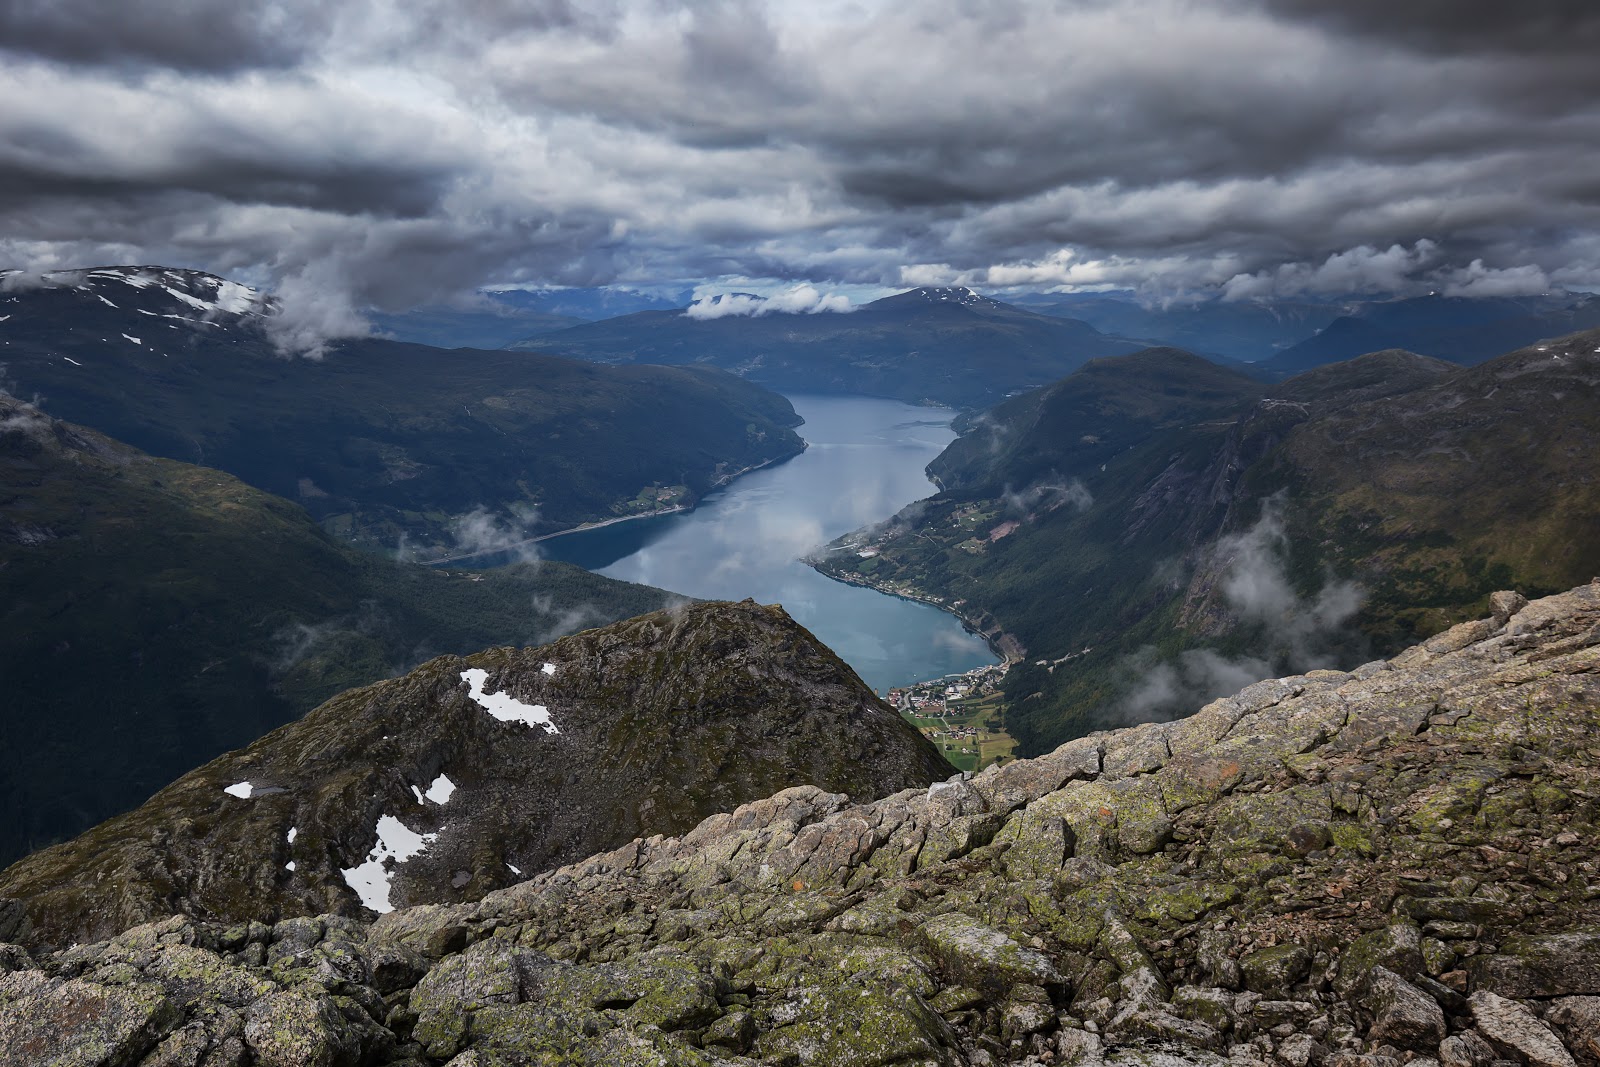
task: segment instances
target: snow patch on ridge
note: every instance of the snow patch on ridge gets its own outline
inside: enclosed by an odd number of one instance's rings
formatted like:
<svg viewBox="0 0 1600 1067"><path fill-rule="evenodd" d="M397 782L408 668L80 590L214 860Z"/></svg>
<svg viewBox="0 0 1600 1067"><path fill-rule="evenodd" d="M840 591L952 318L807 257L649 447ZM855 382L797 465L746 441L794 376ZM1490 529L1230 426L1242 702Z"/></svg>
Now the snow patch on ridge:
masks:
<svg viewBox="0 0 1600 1067"><path fill-rule="evenodd" d="M552 676L556 675L556 665L547 662L542 665L541 670L545 675Z"/></svg>
<svg viewBox="0 0 1600 1067"><path fill-rule="evenodd" d="M376 826L378 841L362 864L340 871L346 883L355 892L364 906L380 914L394 910L390 900L394 865L406 861L425 850L439 834L418 834L390 815L381 815Z"/></svg>
<svg viewBox="0 0 1600 1067"><path fill-rule="evenodd" d="M431 784L425 794L428 799L439 805L447 803L457 787L447 776L441 773Z"/></svg>
<svg viewBox="0 0 1600 1067"><path fill-rule="evenodd" d="M548 708L542 705L526 705L505 692L491 694L483 692L488 675L486 670L475 668L461 672L460 677L470 685L469 696L498 721L519 722L530 726L539 725L549 734L556 734L560 731L552 721Z"/></svg>
<svg viewBox="0 0 1600 1067"><path fill-rule="evenodd" d="M244 781L223 788L224 792L241 799L248 799L252 796L254 789L252 783L248 781Z"/></svg>
<svg viewBox="0 0 1600 1067"><path fill-rule="evenodd" d="M254 309L257 299L257 295L255 289L224 279L219 285L215 300L215 307L224 312L234 314L244 314Z"/></svg>

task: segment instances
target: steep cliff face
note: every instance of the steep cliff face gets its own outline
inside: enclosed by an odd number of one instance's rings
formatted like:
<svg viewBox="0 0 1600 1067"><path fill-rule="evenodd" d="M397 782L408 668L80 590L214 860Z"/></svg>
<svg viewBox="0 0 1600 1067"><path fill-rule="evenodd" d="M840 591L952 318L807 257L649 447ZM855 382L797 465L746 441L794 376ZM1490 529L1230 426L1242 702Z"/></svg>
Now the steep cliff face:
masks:
<svg viewBox="0 0 1600 1067"><path fill-rule="evenodd" d="M1393 1067L1405 1059L1454 1067L1594 1065L1599 1047L1600 768L1600 582L1533 602L1497 593L1492 617L1460 625L1387 662L1260 682L1185 719L1078 739L1047 755L866 803L803 786L710 818L680 838L651 837L489 894L477 902L399 910L370 925L337 917L223 926L175 918L55 955L0 949L0 1062L34 1062L93 1048L116 1063L523 1064L1105 1064ZM16 906L0 916L0 937L27 938Z"/></svg>
<svg viewBox="0 0 1600 1067"><path fill-rule="evenodd" d="M496 649L468 657L442 656L400 678L347 692L292 723L177 780L141 807L65 843L27 857L0 874L0 896L21 899L40 937L55 942L90 940L175 911L224 922L324 913L360 916L405 905L472 900L533 874L650 833L683 833L707 816L793 785L814 784L869 799L951 774L934 747L874 696L847 666L778 608L746 602L658 612L531 649Z"/></svg>

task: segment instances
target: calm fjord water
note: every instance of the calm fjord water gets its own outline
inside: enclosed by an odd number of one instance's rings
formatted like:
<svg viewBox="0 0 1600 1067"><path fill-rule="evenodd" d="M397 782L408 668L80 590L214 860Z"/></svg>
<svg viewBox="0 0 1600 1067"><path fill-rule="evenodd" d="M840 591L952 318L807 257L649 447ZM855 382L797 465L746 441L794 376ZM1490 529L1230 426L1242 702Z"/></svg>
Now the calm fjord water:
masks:
<svg viewBox="0 0 1600 1067"><path fill-rule="evenodd" d="M742 476L688 512L621 523L542 542L545 556L582 565L611 577L646 583L699 598L777 602L837 653L880 693L893 685L937 677L997 661L981 639L967 632L955 617L928 606L828 580L799 561L805 553L858 526L888 518L906 504L935 492L923 469L953 438L952 411L860 397L790 396L805 425L798 430L810 445L804 453L779 465Z"/></svg>

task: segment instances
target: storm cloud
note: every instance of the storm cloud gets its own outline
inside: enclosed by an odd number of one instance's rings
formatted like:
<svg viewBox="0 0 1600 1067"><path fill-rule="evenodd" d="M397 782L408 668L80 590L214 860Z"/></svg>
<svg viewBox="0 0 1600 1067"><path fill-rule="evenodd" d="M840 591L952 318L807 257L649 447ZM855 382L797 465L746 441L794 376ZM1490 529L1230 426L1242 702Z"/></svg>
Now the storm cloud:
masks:
<svg viewBox="0 0 1600 1067"><path fill-rule="evenodd" d="M400 309L492 284L701 285L721 279L767 280L767 295L801 286L887 288L929 283L990 287L1127 286L1162 295L1220 291L1234 298L1428 289L1490 294L1600 285L1600 14L1584 0L1508 5L1471 0L1125 0L760 3L646 0L438 3L111 3L106 0L0 0L0 262L28 270L138 261L197 267L284 292L286 313L313 333L359 329L360 308Z"/></svg>

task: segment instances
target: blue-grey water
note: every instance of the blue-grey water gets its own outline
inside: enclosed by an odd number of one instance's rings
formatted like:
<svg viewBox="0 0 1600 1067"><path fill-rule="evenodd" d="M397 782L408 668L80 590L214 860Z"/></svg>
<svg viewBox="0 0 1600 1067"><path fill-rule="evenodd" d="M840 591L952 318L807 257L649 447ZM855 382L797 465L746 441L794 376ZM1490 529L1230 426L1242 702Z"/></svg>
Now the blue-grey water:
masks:
<svg viewBox="0 0 1600 1067"><path fill-rule="evenodd" d="M547 557L578 564L611 577L653 585L694 597L778 603L846 661L879 693L894 685L939 677L997 661L983 641L965 630L959 620L932 607L827 579L799 561L807 552L857 527L887 518L905 505L935 492L923 469L954 437L949 410L860 397L791 396L790 400L805 422L798 432L809 442L806 452L781 464L745 475L701 501L693 511L632 521L550 539L540 545Z"/></svg>

